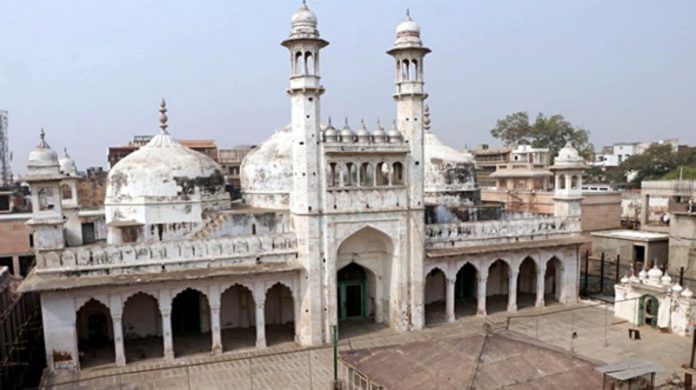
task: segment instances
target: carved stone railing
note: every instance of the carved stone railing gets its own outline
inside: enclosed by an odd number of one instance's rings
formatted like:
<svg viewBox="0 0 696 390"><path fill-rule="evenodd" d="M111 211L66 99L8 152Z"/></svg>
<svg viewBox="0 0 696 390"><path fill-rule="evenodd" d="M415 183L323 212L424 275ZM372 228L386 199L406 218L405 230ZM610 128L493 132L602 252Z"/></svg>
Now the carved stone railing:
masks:
<svg viewBox="0 0 696 390"><path fill-rule="evenodd" d="M540 216L534 218L461 223L445 224L432 224L426 225L426 247L431 248L461 247L468 246L557 238L569 234L581 232L580 218L567 218Z"/></svg>
<svg viewBox="0 0 696 390"><path fill-rule="evenodd" d="M79 247L56 252L41 253L37 255L37 273L66 272L80 274L110 275L145 272L160 272L164 270L181 270L201 268L214 268L235 265L249 265L267 263L284 263L296 258L296 239L292 234L267 236L242 236L200 240L186 240L157 243L129 244Z"/></svg>

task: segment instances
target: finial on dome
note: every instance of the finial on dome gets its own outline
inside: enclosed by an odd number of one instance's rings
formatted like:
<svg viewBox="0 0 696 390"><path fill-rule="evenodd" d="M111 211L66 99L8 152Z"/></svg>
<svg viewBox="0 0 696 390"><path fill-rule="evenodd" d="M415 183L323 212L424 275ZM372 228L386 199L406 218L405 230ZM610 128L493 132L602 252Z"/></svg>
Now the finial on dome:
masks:
<svg viewBox="0 0 696 390"><path fill-rule="evenodd" d="M349 129L350 127L348 122L348 118L346 117L345 116L344 124L344 128Z"/></svg>
<svg viewBox="0 0 696 390"><path fill-rule="evenodd" d="M406 19L408 20L412 20L411 17L410 13L410 9L408 7L406 10Z"/></svg>
<svg viewBox="0 0 696 390"><path fill-rule="evenodd" d="M39 148L49 148L49 146L46 141L45 138L45 132L43 126L40 131L40 141L38 145Z"/></svg>
<svg viewBox="0 0 696 390"><path fill-rule="evenodd" d="M166 106L166 102L164 98L162 98L159 110L160 114L160 123L159 127L160 127L162 133L167 133L167 129L168 125L167 120L168 122L168 118L166 114L167 110Z"/></svg>
<svg viewBox="0 0 696 390"><path fill-rule="evenodd" d="M379 117L377 120L377 126L379 129L383 129L383 124L382 126L381 120Z"/></svg>
<svg viewBox="0 0 696 390"><path fill-rule="evenodd" d="M70 157L67 151L67 147L64 147L64 156L66 157Z"/></svg>
<svg viewBox="0 0 696 390"><path fill-rule="evenodd" d="M332 125L332 120L330 115L328 118L328 126L331 127Z"/></svg>
<svg viewBox="0 0 696 390"><path fill-rule="evenodd" d="M397 129L397 123L396 119L393 119L392 123L392 127L393 129Z"/></svg>

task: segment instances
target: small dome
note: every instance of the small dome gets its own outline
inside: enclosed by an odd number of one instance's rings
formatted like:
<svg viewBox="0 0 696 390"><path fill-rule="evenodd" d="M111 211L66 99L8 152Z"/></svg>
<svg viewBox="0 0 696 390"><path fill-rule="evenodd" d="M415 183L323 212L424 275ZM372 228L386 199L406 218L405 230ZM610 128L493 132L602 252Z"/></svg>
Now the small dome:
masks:
<svg viewBox="0 0 696 390"><path fill-rule="evenodd" d="M657 278L658 279L662 277L663 276L663 272L658 268L656 264L648 271L648 277L651 279Z"/></svg>
<svg viewBox="0 0 696 390"><path fill-rule="evenodd" d="M391 129L387 133L389 140L390 143L399 143L403 141L403 136L401 132L397 129L396 121L394 121Z"/></svg>
<svg viewBox="0 0 696 390"><path fill-rule="evenodd" d="M387 136L382 125L380 121L378 119L377 123L377 127L376 129L372 131L372 137L374 142L377 143L381 143L386 141Z"/></svg>
<svg viewBox="0 0 696 390"><path fill-rule="evenodd" d="M682 292L683 288L679 283L675 283L672 287L672 291L676 293Z"/></svg>
<svg viewBox="0 0 696 390"><path fill-rule="evenodd" d="M681 292L681 296L685 298L692 298L693 296L693 292L687 287Z"/></svg>
<svg viewBox="0 0 696 390"><path fill-rule="evenodd" d="M40 138L40 142L34 149L30 151L27 166L29 175L59 174L60 167L57 154L50 147L45 140L45 133L43 129L41 129Z"/></svg>
<svg viewBox="0 0 696 390"><path fill-rule="evenodd" d="M66 148L64 150L64 154L59 160L60 171L63 175L74 177L78 175L76 165L73 159L69 155Z"/></svg>
<svg viewBox="0 0 696 390"><path fill-rule="evenodd" d="M370 140L370 133L366 127L366 126L363 119L361 119L361 123L360 126L356 132L356 136L357 136L359 142L369 142Z"/></svg>
<svg viewBox="0 0 696 390"><path fill-rule="evenodd" d="M646 279L648 275L646 270L644 269L640 269L642 270L638 273L638 277L641 281Z"/></svg>
<svg viewBox="0 0 696 390"><path fill-rule="evenodd" d="M397 48L403 48L422 47L422 42L420 36L421 31L419 25L412 19L408 10L407 11L406 18L400 23L398 25L396 29L396 39L394 47Z"/></svg>
<svg viewBox="0 0 696 390"><path fill-rule="evenodd" d="M627 284L630 280L628 276L626 275L622 277L620 281L623 284Z"/></svg>
<svg viewBox="0 0 696 390"><path fill-rule="evenodd" d="M324 131L324 141L327 142L337 142L338 138L338 131L333 127L331 122L331 118L329 117L327 126Z"/></svg>
<svg viewBox="0 0 696 390"><path fill-rule="evenodd" d="M291 20L293 27L297 25L310 25L317 26L317 18L315 14L307 7L306 2L303 1L299 9L292 15Z"/></svg>
<svg viewBox="0 0 696 390"><path fill-rule="evenodd" d="M640 281L640 279L634 275L633 275L629 278L631 283L639 283Z"/></svg>
<svg viewBox="0 0 696 390"><path fill-rule="evenodd" d="M290 39L301 39L303 38L318 39L319 35L317 28L318 21L316 15L309 9L304 1L303 2L299 9L291 16L291 28Z"/></svg>
<svg viewBox="0 0 696 390"><path fill-rule="evenodd" d="M559 152L558 156L555 160L566 161L583 161L582 157L580 156L578 151L574 148L569 141Z"/></svg>
<svg viewBox="0 0 696 390"><path fill-rule="evenodd" d="M671 284L672 279L668 273L666 273L662 276L661 280L661 284L664 286L670 286Z"/></svg>
<svg viewBox="0 0 696 390"><path fill-rule="evenodd" d="M355 141L355 135L351 129L348 123L348 119L346 117L344 126L340 132L341 140L341 142L346 143L351 143Z"/></svg>

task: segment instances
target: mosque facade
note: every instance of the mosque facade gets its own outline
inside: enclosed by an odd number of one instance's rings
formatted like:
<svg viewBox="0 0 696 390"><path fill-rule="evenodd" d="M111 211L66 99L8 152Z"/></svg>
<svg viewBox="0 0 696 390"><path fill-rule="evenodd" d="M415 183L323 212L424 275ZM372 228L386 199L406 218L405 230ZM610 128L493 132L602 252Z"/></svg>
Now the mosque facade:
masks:
<svg viewBox="0 0 696 390"><path fill-rule="evenodd" d="M30 153L26 180L32 188L33 216L29 223L33 229L37 264L20 289L40 292L48 369L76 370L105 362L123 365L148 358L172 360L189 353L221 353L239 348L261 348L284 339L309 347L330 342L334 325L341 331L361 322L374 322L401 332L422 329L430 321L455 321L459 315L486 315L495 309L515 312L522 303L540 307L550 300L566 303L577 301L579 248L586 240L580 236L583 161L571 144L561 150L551 169L555 177L554 215L514 214L481 203L472 157L440 143L432 130L425 86L427 47L422 43L420 26L409 17L397 26L395 43L388 53L395 63L395 119L388 130L378 123L370 130L362 120L355 131L347 121L337 129L330 120L323 122L320 103L324 90L320 75L321 50L330 44L319 36L316 17L304 4L292 17L290 36L281 43L289 52L291 125L281 129L244 158L241 168L242 201L231 201L218 163L181 145L169 134L165 101L160 106L160 131L148 144L119 161L109 172L105 202L106 242L82 246L79 227L72 222L79 209L74 190L75 165L67 155L59 160L42 133L40 144Z"/></svg>

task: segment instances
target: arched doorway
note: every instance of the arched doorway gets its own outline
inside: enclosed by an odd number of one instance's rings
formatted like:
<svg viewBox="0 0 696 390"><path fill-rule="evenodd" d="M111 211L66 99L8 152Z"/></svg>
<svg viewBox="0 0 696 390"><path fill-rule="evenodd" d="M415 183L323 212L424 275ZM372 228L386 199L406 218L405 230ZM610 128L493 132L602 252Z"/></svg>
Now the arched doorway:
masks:
<svg viewBox="0 0 696 390"><path fill-rule="evenodd" d="M537 269L536 264L532 258L526 257L520 265L519 270L517 284L517 307L521 308L534 306L536 298L537 276Z"/></svg>
<svg viewBox="0 0 696 390"><path fill-rule="evenodd" d="M295 334L294 302L291 289L280 283L276 283L267 291L266 296L264 313L265 317L265 330L267 345L274 345L289 342L294 342Z"/></svg>
<svg viewBox="0 0 696 390"><path fill-rule="evenodd" d="M171 316L174 351L175 357L211 351L212 345L210 331L210 311L207 298L202 292L189 288L179 293L172 302L172 309Z"/></svg>
<svg viewBox="0 0 696 390"><path fill-rule="evenodd" d="M390 316L389 298L392 279L391 272L391 267L393 255L393 245L390 237L378 230L367 226L353 234L341 243L337 252L336 266L337 270L336 295L336 305L335 312L341 329L340 336L345 337L371 331L382 326L368 325L369 322L380 323L388 323Z"/></svg>
<svg viewBox="0 0 696 390"><path fill-rule="evenodd" d="M80 367L84 368L97 366L105 364L114 363L115 359L113 337L113 328L110 310L106 305L94 299L89 299L78 311L76 317L76 321Z"/></svg>
<svg viewBox="0 0 696 390"><path fill-rule="evenodd" d="M657 326L659 303L658 299L655 296L646 294L642 296L639 300L638 321L637 320L638 325L645 325L653 327Z"/></svg>
<svg viewBox="0 0 696 390"><path fill-rule="evenodd" d="M221 302L220 317L222 344L223 352L240 348L254 347L256 342L255 317L255 302L252 293L247 287L237 284L235 284L224 291L221 297Z"/></svg>
<svg viewBox="0 0 696 390"><path fill-rule="evenodd" d="M126 358L126 362L131 362L153 358L163 357L162 321L158 303L156 299L152 296L144 293L136 293L128 298L124 304L122 320L123 328L124 347Z"/></svg>
<svg viewBox="0 0 696 390"><path fill-rule="evenodd" d="M446 291L447 287L446 282L446 278L444 272L438 268L435 268L426 275L425 286L425 318L426 324L431 324L446 321L446 316L445 308L446 304Z"/></svg>
<svg viewBox="0 0 696 390"><path fill-rule="evenodd" d="M505 261L498 259L491 264L489 268L486 289L486 310L488 314L507 310L509 295L509 288L510 270L509 266Z"/></svg>
<svg viewBox="0 0 696 390"><path fill-rule="evenodd" d="M477 306L477 270L471 263L467 263L457 271L455 286L455 317L472 315L476 314Z"/></svg>
<svg viewBox="0 0 696 390"><path fill-rule="evenodd" d="M563 269L562 264L558 258L554 257L547 262L544 280L544 292L545 296L544 299L546 304L554 302L560 302L562 290L562 281Z"/></svg>

